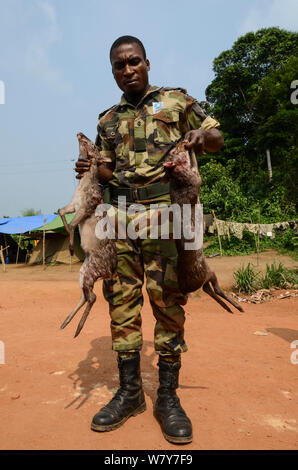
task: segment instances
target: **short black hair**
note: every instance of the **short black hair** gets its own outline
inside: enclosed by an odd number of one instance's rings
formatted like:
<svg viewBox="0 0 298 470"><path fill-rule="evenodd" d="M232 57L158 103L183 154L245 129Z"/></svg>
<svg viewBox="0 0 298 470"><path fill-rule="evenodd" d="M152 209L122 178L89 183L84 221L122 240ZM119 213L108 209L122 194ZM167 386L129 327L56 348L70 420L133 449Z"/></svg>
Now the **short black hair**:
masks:
<svg viewBox="0 0 298 470"><path fill-rule="evenodd" d="M110 61L111 59L113 50L123 44L130 44L135 43L139 45L142 50L145 61L146 59L146 52L143 43L137 38L132 36L126 35L124 36L122 36L115 40L111 47L110 52Z"/></svg>

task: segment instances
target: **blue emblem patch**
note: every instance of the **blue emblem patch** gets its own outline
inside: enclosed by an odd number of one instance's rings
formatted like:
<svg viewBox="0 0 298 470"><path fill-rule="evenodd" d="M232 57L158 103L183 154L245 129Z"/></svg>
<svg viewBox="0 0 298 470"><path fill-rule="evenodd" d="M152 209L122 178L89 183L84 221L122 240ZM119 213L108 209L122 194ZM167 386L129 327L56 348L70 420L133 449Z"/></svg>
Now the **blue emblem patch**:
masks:
<svg viewBox="0 0 298 470"><path fill-rule="evenodd" d="M153 105L153 114L155 114L159 112L162 108L163 107L163 103L161 102L154 102Z"/></svg>

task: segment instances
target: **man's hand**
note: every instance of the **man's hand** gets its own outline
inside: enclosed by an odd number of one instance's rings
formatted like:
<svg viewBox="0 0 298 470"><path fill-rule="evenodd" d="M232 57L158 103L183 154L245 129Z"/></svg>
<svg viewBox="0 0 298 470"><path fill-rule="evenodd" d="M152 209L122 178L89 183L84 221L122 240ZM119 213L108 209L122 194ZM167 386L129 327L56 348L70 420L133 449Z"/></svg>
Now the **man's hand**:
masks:
<svg viewBox="0 0 298 470"><path fill-rule="evenodd" d="M115 164L112 162L103 162L103 160L98 160L97 162L98 172L97 176L99 184L106 184L112 177ZM91 166L91 162L85 159L81 159L76 161L76 164L74 170L78 173L76 177L76 179L81 179L84 175L85 173L89 171Z"/></svg>
<svg viewBox="0 0 298 470"><path fill-rule="evenodd" d="M196 154L204 154L205 148L209 152L216 152L223 146L224 140L221 134L218 129L214 128L208 130L201 128L189 131L185 134L184 143L187 150L193 149Z"/></svg>
<svg viewBox="0 0 298 470"><path fill-rule="evenodd" d="M80 179L83 177L84 173L90 170L91 163L89 160L85 160L81 159L76 161L76 165L74 169L78 174L77 173L76 179Z"/></svg>

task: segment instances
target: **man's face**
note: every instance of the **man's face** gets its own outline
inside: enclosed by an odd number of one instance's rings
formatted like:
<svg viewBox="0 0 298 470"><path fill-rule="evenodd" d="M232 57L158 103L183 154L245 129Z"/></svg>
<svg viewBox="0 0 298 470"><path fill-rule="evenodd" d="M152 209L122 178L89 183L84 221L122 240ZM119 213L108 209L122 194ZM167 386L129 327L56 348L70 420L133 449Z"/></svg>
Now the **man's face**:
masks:
<svg viewBox="0 0 298 470"><path fill-rule="evenodd" d="M148 72L150 69L150 64L148 59L144 59L143 51L139 45L135 43L123 44L112 51L111 61L112 65L112 72L116 82L120 89L129 97L137 97L143 94L148 86Z"/></svg>

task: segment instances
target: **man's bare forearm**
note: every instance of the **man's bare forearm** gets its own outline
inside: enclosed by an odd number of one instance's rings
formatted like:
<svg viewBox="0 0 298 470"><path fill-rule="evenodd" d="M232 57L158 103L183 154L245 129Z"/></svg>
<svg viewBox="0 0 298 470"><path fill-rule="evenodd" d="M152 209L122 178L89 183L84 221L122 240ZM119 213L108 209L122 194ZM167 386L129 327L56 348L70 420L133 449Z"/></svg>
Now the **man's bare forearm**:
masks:
<svg viewBox="0 0 298 470"><path fill-rule="evenodd" d="M203 154L205 149L209 152L216 152L224 145L224 140L219 130L214 128L208 130L201 127L200 129L190 131L186 134L184 140L186 149L193 149L196 153Z"/></svg>
<svg viewBox="0 0 298 470"><path fill-rule="evenodd" d="M224 140L223 137L218 129L214 128L209 130L205 130L205 149L209 152L216 152L221 149L221 148L224 144Z"/></svg>

